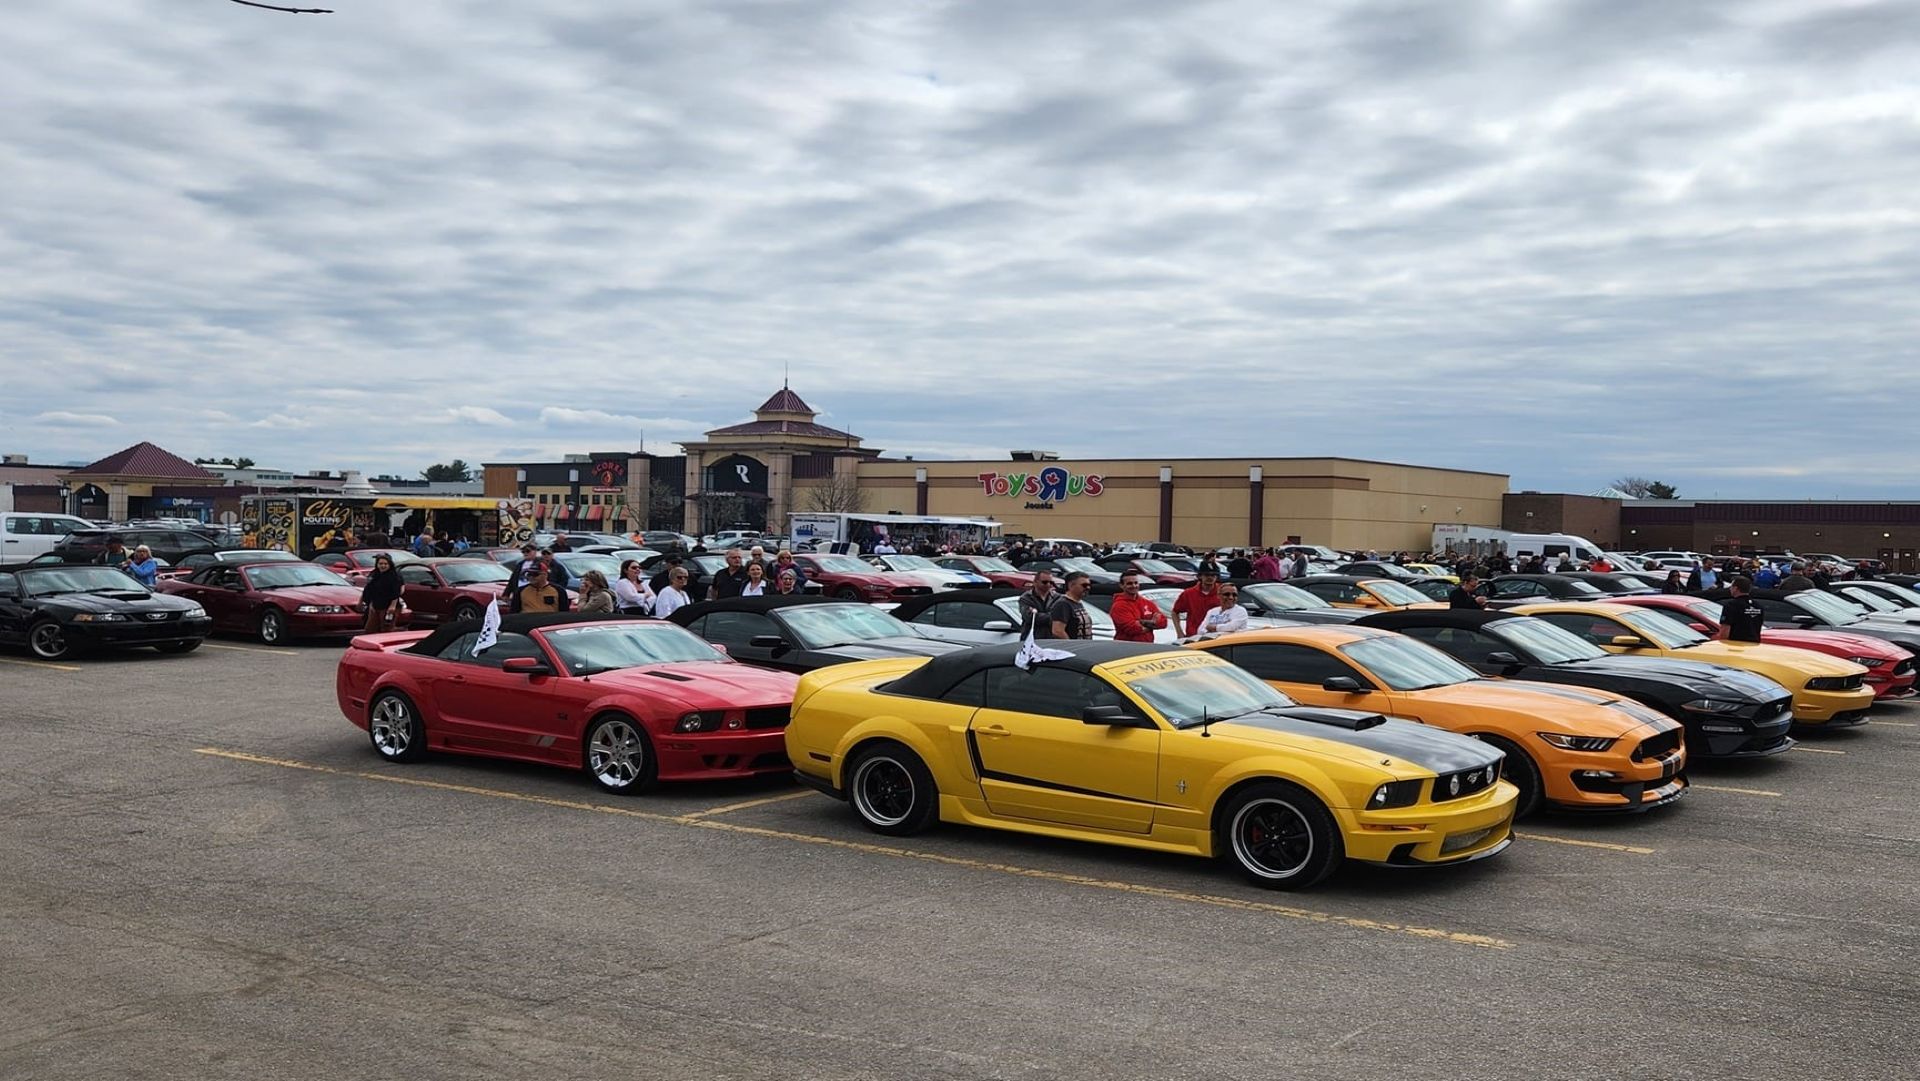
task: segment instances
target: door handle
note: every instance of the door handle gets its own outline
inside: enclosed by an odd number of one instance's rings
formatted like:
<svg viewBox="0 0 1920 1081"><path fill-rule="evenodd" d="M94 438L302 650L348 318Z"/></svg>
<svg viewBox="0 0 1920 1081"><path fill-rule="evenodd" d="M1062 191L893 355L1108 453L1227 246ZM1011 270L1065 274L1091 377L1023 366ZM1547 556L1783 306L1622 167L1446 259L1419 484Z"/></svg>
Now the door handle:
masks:
<svg viewBox="0 0 1920 1081"><path fill-rule="evenodd" d="M1003 726L997 724L975 729L979 734L987 737L996 738L1003 738L1013 734Z"/></svg>
<svg viewBox="0 0 1920 1081"><path fill-rule="evenodd" d="M464 675L456 674L451 677L451 681L455 683L465 683L466 681Z"/></svg>

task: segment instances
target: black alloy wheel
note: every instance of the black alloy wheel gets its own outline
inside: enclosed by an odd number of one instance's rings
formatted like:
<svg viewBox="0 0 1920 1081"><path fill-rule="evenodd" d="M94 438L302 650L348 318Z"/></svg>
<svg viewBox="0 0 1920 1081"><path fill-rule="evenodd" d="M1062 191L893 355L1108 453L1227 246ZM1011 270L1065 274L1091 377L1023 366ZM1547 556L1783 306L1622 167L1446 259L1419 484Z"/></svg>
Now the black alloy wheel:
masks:
<svg viewBox="0 0 1920 1081"><path fill-rule="evenodd" d="M855 587L850 585L843 585L835 590L833 595L839 599L851 601L858 601L862 600L861 592Z"/></svg>
<svg viewBox="0 0 1920 1081"><path fill-rule="evenodd" d="M34 656L42 660L55 661L67 658L74 653L76 647L68 635L65 626L53 619L46 619L33 625L28 634L28 645Z"/></svg>
<svg viewBox="0 0 1920 1081"><path fill-rule="evenodd" d="M472 620L477 621L482 618L482 610L476 605L471 602L462 602L456 606L453 612L452 619L456 622Z"/></svg>
<svg viewBox="0 0 1920 1081"><path fill-rule="evenodd" d="M1336 822L1321 802L1300 786L1276 780L1254 784L1238 792L1219 815L1218 850L1251 883L1268 889L1293 890L1309 888L1326 878L1344 860L1344 844Z"/></svg>
<svg viewBox="0 0 1920 1081"><path fill-rule="evenodd" d="M280 609L270 606L261 612L257 626L258 636L263 643L270 645L281 644L287 638L287 619Z"/></svg>
<svg viewBox="0 0 1920 1081"><path fill-rule="evenodd" d="M850 803L863 824L875 832L893 836L906 836L923 832L937 821L939 802L938 791L930 772L918 755L904 745L891 741L881 741L858 751L847 770L846 788Z"/></svg>

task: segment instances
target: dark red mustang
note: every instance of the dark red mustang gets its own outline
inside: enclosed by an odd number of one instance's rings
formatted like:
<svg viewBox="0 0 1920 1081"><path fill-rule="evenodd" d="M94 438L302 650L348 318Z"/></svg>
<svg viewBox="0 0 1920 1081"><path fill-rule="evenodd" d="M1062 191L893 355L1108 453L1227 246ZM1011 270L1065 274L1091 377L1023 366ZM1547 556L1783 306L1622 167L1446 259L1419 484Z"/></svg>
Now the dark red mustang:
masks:
<svg viewBox="0 0 1920 1081"><path fill-rule="evenodd" d="M783 738L799 676L741 665L677 625L659 621L566 613L510 615L503 618L496 643L476 655L482 625L467 621L446 624L430 633L400 632L357 636L338 664L335 693L346 718L367 731L376 752L390 761L413 761L429 750L513 759L584 770L603 790L619 794L643 793L660 780L706 780L790 772Z"/></svg>
<svg viewBox="0 0 1920 1081"><path fill-rule="evenodd" d="M397 570L403 582L402 599L413 614L412 626L435 625L455 620L480 619L488 602L499 598L512 573L509 567L488 559L448 557L418 560L398 565Z"/></svg>
<svg viewBox="0 0 1920 1081"><path fill-rule="evenodd" d="M212 563L183 578L158 580L155 590L197 601L210 616L212 629L253 635L271 645L299 638L346 637L359 632L366 620L359 608L361 589L324 567L301 561L277 561L248 564Z"/></svg>

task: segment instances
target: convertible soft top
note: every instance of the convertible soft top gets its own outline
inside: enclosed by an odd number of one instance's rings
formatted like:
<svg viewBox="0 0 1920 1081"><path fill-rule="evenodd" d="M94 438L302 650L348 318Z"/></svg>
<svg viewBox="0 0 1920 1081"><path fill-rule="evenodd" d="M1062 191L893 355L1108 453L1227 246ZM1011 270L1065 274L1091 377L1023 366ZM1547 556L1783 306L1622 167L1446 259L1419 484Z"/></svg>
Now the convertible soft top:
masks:
<svg viewBox="0 0 1920 1081"><path fill-rule="evenodd" d="M1477 629L1499 621L1534 618L1502 610L1458 609L1417 609L1374 613L1354 621L1353 626L1395 631L1410 627L1445 627L1467 629Z"/></svg>
<svg viewBox="0 0 1920 1081"><path fill-rule="evenodd" d="M982 646L937 656L886 686L888 692L919 698L938 699L961 680L979 671L1010 666L1023 647L1019 642L1000 645ZM1165 645L1099 640L1071 640L1049 639L1041 643L1046 649L1069 653L1069 657L1039 663L1084 673L1099 665L1126 659L1167 653L1192 654Z"/></svg>
<svg viewBox="0 0 1920 1081"><path fill-rule="evenodd" d="M813 594L768 594L754 597L745 596L698 602L676 609L668 618L674 622L684 624L709 613L718 612L745 612L762 613L790 606L829 603L862 603Z"/></svg>
<svg viewBox="0 0 1920 1081"><path fill-rule="evenodd" d="M1016 588L1006 587L992 587L929 594L911 597L898 603L890 612L898 619L909 620L935 604L957 601L972 601L991 603L1000 599L1020 596L1024 591Z"/></svg>
<svg viewBox="0 0 1920 1081"><path fill-rule="evenodd" d="M603 613L570 612L502 614L500 632L526 634L532 630L550 626L578 623L630 620L642 618ZM437 655L453 642L466 634L478 632L482 625L481 619L445 622L420 640L404 648L403 652L424 655Z"/></svg>

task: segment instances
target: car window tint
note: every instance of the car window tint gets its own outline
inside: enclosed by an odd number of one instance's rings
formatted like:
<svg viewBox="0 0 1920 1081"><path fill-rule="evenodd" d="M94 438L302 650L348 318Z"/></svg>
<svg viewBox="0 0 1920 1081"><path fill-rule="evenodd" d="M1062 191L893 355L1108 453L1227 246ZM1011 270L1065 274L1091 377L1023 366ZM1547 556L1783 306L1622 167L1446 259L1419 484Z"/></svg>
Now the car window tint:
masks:
<svg viewBox="0 0 1920 1081"><path fill-rule="evenodd" d="M17 576L8 573L0 575L0 596L13 596L17 594Z"/></svg>
<svg viewBox="0 0 1920 1081"><path fill-rule="evenodd" d="M992 709L1078 719L1088 705L1124 704L1126 700L1119 692L1095 677L1055 667L1038 665L1028 672L1012 667L990 669L987 674L987 701Z"/></svg>
<svg viewBox="0 0 1920 1081"><path fill-rule="evenodd" d="M1498 652L1515 653L1514 647L1492 636L1472 629L1448 627L1415 627L1399 629L1400 633L1432 646L1467 664L1486 664L1491 654Z"/></svg>
<svg viewBox="0 0 1920 1081"><path fill-rule="evenodd" d="M746 648L753 637L761 635L780 635L780 629L768 616L752 612L714 612L703 618L704 628L696 633L710 642L734 648Z"/></svg>
<svg viewBox="0 0 1920 1081"><path fill-rule="evenodd" d="M237 568L226 566L218 566L210 574L208 580L210 584L223 587L242 582L241 575Z"/></svg>
<svg viewBox="0 0 1920 1081"><path fill-rule="evenodd" d="M1006 617L996 606L975 602L951 602L931 606L935 614L934 624L939 626L966 629L983 629L988 622L1006 621Z"/></svg>
<svg viewBox="0 0 1920 1081"><path fill-rule="evenodd" d="M407 584L431 586L437 585L437 581L432 571L426 567L411 565L403 565L398 568L402 581Z"/></svg>
<svg viewBox="0 0 1920 1081"><path fill-rule="evenodd" d="M477 632L463 635L442 649L438 655L440 659L457 660L467 658L471 651L472 645L478 636Z"/></svg>
<svg viewBox="0 0 1920 1081"><path fill-rule="evenodd" d="M1371 686L1371 682L1340 658L1310 647L1277 643L1252 643L1232 647L1228 659L1263 680L1317 685L1329 678L1344 676L1356 679L1363 686Z"/></svg>
<svg viewBox="0 0 1920 1081"><path fill-rule="evenodd" d="M1596 645L1611 645L1615 636L1634 634L1631 629L1610 620L1574 613L1548 613L1541 617L1553 624L1571 632Z"/></svg>
<svg viewBox="0 0 1920 1081"><path fill-rule="evenodd" d="M1796 606L1784 601L1757 598L1753 598L1757 601L1763 612L1763 621L1770 622L1791 622L1796 615L1804 614L1803 610Z"/></svg>
<svg viewBox="0 0 1920 1081"><path fill-rule="evenodd" d="M477 657L462 654L458 659L478 666L498 669L505 660L518 657L530 657L544 662L547 658L538 645L527 635L509 632L500 634L497 642ZM471 641L467 650L471 652Z"/></svg>
<svg viewBox="0 0 1920 1081"><path fill-rule="evenodd" d="M950 704L979 708L984 705L987 672L974 673L961 681L941 696L942 700Z"/></svg>

